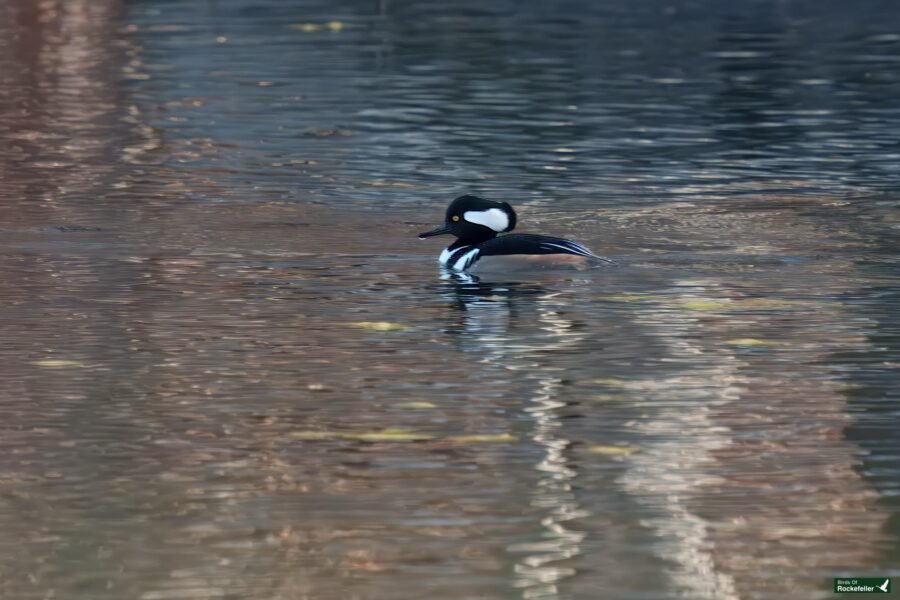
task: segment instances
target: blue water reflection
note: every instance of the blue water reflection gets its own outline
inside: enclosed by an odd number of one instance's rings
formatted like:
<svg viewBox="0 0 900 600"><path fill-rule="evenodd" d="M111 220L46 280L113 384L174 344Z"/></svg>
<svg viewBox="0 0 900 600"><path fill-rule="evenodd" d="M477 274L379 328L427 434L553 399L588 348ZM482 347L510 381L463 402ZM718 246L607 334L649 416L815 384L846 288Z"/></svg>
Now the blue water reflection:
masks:
<svg viewBox="0 0 900 600"><path fill-rule="evenodd" d="M839 1L665 2L284 1L14 2L0 20L0 190L4 199L0 299L5 307L0 369L0 597L21 599L352 598L827 598L836 575L895 575L900 546L897 298L900 162L900 7L886 0L851 6ZM415 239L463 191L511 202L524 230L571 236L618 264L585 272L469 278L439 272L440 242Z"/></svg>

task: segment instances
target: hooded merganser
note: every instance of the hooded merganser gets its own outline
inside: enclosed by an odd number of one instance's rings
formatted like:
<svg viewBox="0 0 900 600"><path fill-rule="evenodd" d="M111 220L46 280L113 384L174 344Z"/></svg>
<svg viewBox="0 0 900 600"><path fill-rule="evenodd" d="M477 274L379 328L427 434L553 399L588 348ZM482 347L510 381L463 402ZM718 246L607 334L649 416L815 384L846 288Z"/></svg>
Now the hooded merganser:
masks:
<svg viewBox="0 0 900 600"><path fill-rule="evenodd" d="M459 272L464 272L474 268L483 257L508 257L516 259L521 266L535 267L564 266L585 269L593 262L613 262L595 255L583 245L563 238L531 234L511 234L497 237L497 233L505 233L513 230L517 222L516 213L508 203L491 201L472 195L464 195L455 199L447 208L444 225L430 231L419 234L420 239L446 234L451 234L459 238L441 253L439 260L441 266ZM507 259L502 266L505 270L516 267ZM490 262L502 262L492 258Z"/></svg>

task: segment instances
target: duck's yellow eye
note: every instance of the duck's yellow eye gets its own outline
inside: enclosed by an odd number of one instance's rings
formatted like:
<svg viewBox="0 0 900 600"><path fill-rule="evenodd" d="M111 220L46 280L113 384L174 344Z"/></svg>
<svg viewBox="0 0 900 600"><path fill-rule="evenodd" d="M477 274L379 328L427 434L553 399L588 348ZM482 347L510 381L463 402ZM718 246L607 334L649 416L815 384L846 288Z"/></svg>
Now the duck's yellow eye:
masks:
<svg viewBox="0 0 900 600"><path fill-rule="evenodd" d="M457 215L453 215L452 217L452 221L456 222L460 220L460 217Z"/></svg>

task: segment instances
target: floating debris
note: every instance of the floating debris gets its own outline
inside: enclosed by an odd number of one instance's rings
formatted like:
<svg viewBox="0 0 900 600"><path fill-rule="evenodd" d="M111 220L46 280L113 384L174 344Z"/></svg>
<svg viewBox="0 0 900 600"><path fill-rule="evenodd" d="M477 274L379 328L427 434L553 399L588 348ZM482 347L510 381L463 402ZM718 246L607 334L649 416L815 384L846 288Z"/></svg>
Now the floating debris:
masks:
<svg viewBox="0 0 900 600"><path fill-rule="evenodd" d="M46 368L87 368L87 365L79 361L62 359L45 359L43 360L35 361L31 364Z"/></svg>
<svg viewBox="0 0 900 600"><path fill-rule="evenodd" d="M593 454L599 454L609 456L627 456L639 452L639 448L624 446L591 445L593 446L587 446L586 451Z"/></svg>
<svg viewBox="0 0 900 600"><path fill-rule="evenodd" d="M509 433L481 434L469 434L449 436L444 438L403 428L387 428L379 431L349 433L320 430L305 430L286 433L284 437L289 440L310 441L318 441L339 439L369 442L404 442L434 440L455 443L493 443L518 441L517 437Z"/></svg>
<svg viewBox="0 0 900 600"><path fill-rule="evenodd" d="M304 23L288 24L288 28L304 32L309 33L327 30L334 32L341 31L345 26L343 22L339 21L331 21L324 23Z"/></svg>
<svg viewBox="0 0 900 600"><path fill-rule="evenodd" d="M303 135L311 137L344 137L356 135L356 131L348 129L332 128L326 128L324 129L316 129L306 130Z"/></svg>
<svg viewBox="0 0 900 600"><path fill-rule="evenodd" d="M287 438L295 440L317 440L332 439L340 436L334 432L322 431L312 431L301 431L291 432L287 434Z"/></svg>
<svg viewBox="0 0 900 600"><path fill-rule="evenodd" d="M608 386L613 387L628 387L629 383L621 379L611 378L598 378L586 381L590 384L595 384Z"/></svg>
<svg viewBox="0 0 900 600"><path fill-rule="evenodd" d="M646 295L634 295L623 294L619 295L614 295L600 296L599 299L603 301L616 302L624 302L643 301L651 299L653 297Z"/></svg>
<svg viewBox="0 0 900 600"><path fill-rule="evenodd" d="M352 326L377 331L403 331L411 328L402 324L383 321L362 321L360 322L353 322L349 324Z"/></svg>
<svg viewBox="0 0 900 600"><path fill-rule="evenodd" d="M510 433L500 433L498 434L476 434L451 436L445 439L449 441L467 443L494 442L506 442L515 441L518 439Z"/></svg>
<svg viewBox="0 0 900 600"><path fill-rule="evenodd" d="M677 306L688 310L697 311L710 311L719 310L729 307L728 303L719 301L709 300L692 300L688 301L683 301L678 303Z"/></svg>
<svg viewBox="0 0 900 600"><path fill-rule="evenodd" d="M725 343L730 345L741 346L771 346L778 345L779 342L771 340L767 340L752 338L736 338L734 339L726 340Z"/></svg>
<svg viewBox="0 0 900 600"><path fill-rule="evenodd" d="M377 442L380 441L416 441L434 439L432 435L418 433L404 429L389 428L384 430L375 432L354 433L340 434L342 438L346 439Z"/></svg>

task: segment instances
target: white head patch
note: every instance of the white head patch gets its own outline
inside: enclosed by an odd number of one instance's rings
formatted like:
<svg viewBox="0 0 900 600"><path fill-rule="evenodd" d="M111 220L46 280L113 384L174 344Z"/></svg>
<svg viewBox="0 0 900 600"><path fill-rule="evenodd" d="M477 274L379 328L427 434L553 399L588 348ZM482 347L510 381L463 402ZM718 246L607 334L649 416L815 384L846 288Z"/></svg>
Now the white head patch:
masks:
<svg viewBox="0 0 900 600"><path fill-rule="evenodd" d="M497 232L505 231L509 225L509 218L505 211L497 208L480 211L467 211L463 214L463 218L468 222L485 226Z"/></svg>

